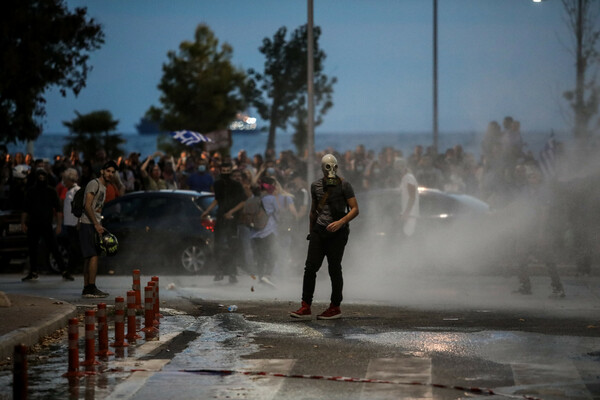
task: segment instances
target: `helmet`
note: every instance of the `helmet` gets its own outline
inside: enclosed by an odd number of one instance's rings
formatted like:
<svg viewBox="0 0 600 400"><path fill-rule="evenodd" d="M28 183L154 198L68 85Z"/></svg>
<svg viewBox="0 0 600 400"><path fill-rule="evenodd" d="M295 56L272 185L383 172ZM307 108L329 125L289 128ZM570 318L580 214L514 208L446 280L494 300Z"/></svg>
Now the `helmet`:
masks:
<svg viewBox="0 0 600 400"><path fill-rule="evenodd" d="M323 172L327 178L336 178L337 174L338 164L337 159L331 154L326 154L321 161L321 167Z"/></svg>
<svg viewBox="0 0 600 400"><path fill-rule="evenodd" d="M27 176L30 170L30 166L29 166L25 164L20 164L16 166L14 166L12 171L13 175L14 178L25 179Z"/></svg>
<svg viewBox="0 0 600 400"><path fill-rule="evenodd" d="M99 237L99 241L98 246L102 254L102 255L113 256L118 252L118 241L116 236L105 230L101 236Z"/></svg>

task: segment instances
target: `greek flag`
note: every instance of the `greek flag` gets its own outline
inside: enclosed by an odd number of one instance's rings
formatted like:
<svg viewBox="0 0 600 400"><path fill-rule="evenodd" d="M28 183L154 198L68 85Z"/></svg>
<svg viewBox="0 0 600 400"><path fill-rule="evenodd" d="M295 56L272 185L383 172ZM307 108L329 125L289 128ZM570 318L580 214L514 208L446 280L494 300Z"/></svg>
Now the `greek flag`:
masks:
<svg viewBox="0 0 600 400"><path fill-rule="evenodd" d="M182 130L178 131L170 132L174 140L180 141L182 143L189 146L192 146L201 142L211 142L211 140L204 135L200 133L192 131L186 130Z"/></svg>
<svg viewBox="0 0 600 400"><path fill-rule="evenodd" d="M540 167L545 178L550 180L556 176L556 142L554 138L554 133L552 133L549 139L544 146L539 155L540 161Z"/></svg>

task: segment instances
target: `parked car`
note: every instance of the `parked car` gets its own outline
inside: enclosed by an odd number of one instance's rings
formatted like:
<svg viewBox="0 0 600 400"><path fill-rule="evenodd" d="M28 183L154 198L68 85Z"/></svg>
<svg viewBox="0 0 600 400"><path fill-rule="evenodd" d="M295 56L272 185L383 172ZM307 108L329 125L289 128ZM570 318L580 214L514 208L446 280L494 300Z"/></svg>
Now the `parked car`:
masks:
<svg viewBox="0 0 600 400"><path fill-rule="evenodd" d="M137 268L147 271L170 273L209 273L212 269L213 237L216 207L208 217L203 219L201 215L214 199L214 193L177 190L161 190L129 193L105 204L102 214L104 227L118 238L119 244L118 254L112 257L101 257L100 262L101 270L117 273L128 273Z"/></svg>
<svg viewBox="0 0 600 400"><path fill-rule="evenodd" d="M410 257L410 263L429 266L450 265L464 265L468 263L489 264L485 250L486 228L493 224L488 204L472 196L445 192L435 189L419 187L420 216L418 219L416 232L409 242L402 238L400 216L400 190L396 188L374 190L356 194L360 212L358 218L350 223L351 238L365 245L357 246L358 250L351 249L349 253L356 251L357 255L375 263L379 256L391 264L406 262L398 260L403 257Z"/></svg>
<svg viewBox="0 0 600 400"><path fill-rule="evenodd" d="M28 253L27 234L22 230L21 223L21 216L22 212L19 210L0 210L0 271L5 272L9 271L22 272L23 266L28 260ZM61 273L57 263L41 239L38 263L40 270L46 269L52 273ZM59 238L58 239L59 250L65 262L68 263L68 244Z"/></svg>

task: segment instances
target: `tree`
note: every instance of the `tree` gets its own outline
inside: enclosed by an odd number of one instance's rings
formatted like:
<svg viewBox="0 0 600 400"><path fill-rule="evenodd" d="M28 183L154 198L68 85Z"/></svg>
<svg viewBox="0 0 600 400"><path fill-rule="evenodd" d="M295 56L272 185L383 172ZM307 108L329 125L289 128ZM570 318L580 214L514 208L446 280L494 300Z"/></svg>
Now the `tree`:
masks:
<svg viewBox="0 0 600 400"><path fill-rule="evenodd" d="M254 92L249 92L253 104L262 118L269 121L269 135L267 143L267 150L275 148L275 137L277 128L286 129L291 122L296 130L294 141L300 152L306 145L307 63L307 25L303 25L292 32L290 39L286 41L287 28L282 27L277 31L272 39L265 38L259 51L266 56L263 73L258 73L252 69L248 71L254 82L251 88ZM314 81L315 107L318 116L315 122L315 126L321 123L324 115L333 105L332 100L333 86L338 80L334 77L330 79L323 73L326 54L317 46L321 31L319 27L314 27Z"/></svg>
<svg viewBox="0 0 600 400"><path fill-rule="evenodd" d="M70 121L63 121L63 125L69 129L69 137L68 142L63 149L65 154L69 154L72 150L82 151L85 160L91 160L98 149L104 149L109 159L116 159L125 152L118 146L126 142L120 135L112 133L120 121L114 120L112 114L106 110L101 110L85 114L81 114L76 111L77 117Z"/></svg>
<svg viewBox="0 0 600 400"><path fill-rule="evenodd" d="M600 3L594 0L562 0L567 24L573 35L575 41L576 77L575 89L564 93L564 96L569 102L574 114L574 136L584 146L591 133L589 127L591 120L598 112L600 97L599 89L596 80L599 55L597 44L600 37L600 28L598 24L600 13Z"/></svg>
<svg viewBox="0 0 600 400"><path fill-rule="evenodd" d="M77 8L71 13L67 8L64 0L3 0L0 7L0 56L2 63L0 70L0 142L12 142L36 139L42 133L41 120L45 115L45 91L51 87L57 86L64 97L70 89L76 96L85 86L88 74L92 67L88 64L90 52L99 48L103 41L104 35L99 24L87 17L85 8Z"/></svg>
<svg viewBox="0 0 600 400"><path fill-rule="evenodd" d="M231 62L233 49L227 42L220 46L218 40L207 25L201 24L196 29L194 42L185 41L180 44L178 53L171 51L167 52L168 62L163 67L163 76L158 87L162 93L160 100L162 107L151 107L147 113L148 117L159 124L162 130L167 131L186 129L205 133L220 129L225 129L239 111L246 108L247 77L244 71L233 66Z"/></svg>

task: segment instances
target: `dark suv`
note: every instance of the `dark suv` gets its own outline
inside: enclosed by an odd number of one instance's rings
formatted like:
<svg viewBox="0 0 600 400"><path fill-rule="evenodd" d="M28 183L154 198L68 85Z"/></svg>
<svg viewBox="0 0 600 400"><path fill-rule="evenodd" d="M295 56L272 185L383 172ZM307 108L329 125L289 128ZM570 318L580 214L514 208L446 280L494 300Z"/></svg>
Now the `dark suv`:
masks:
<svg viewBox="0 0 600 400"><path fill-rule="evenodd" d="M101 269L111 273L128 273L137 268L147 271L169 273L208 273L212 268L212 255L215 208L209 217L202 219L201 215L214 199L214 193L176 190L136 192L124 195L106 204L103 209L103 226L119 240L119 251L114 257L101 257L100 261Z"/></svg>

